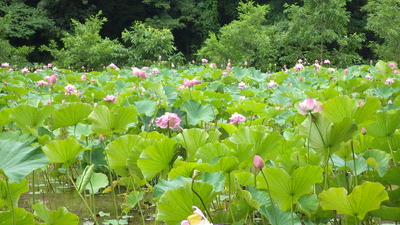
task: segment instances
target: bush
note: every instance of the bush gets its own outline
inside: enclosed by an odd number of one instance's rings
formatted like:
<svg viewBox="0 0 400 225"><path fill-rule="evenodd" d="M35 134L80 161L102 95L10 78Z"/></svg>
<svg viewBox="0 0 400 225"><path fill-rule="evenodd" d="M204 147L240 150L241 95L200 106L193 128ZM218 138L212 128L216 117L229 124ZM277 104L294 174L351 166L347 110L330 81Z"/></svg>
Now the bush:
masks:
<svg viewBox="0 0 400 225"><path fill-rule="evenodd" d="M105 18L99 18L101 12L87 19L84 24L72 19L74 30L73 34L65 32L64 36L61 40L64 46L64 47L59 50L56 43L53 39L48 46L42 46L40 50L49 51L55 59L55 64L64 67L70 66L76 68L82 67L98 69L111 63L120 64L124 62L127 51L117 40L111 40L108 38L102 38L99 33L103 25L108 20Z"/></svg>
<svg viewBox="0 0 400 225"><path fill-rule="evenodd" d="M129 30L125 29L122 34L122 38L124 42L128 45L129 54L128 55L128 63L134 65L151 63L152 61L157 60L159 56L161 56L166 59L169 59L173 56L176 49L174 45L174 37L169 29L157 29L149 26L137 21L131 26Z"/></svg>
<svg viewBox="0 0 400 225"><path fill-rule="evenodd" d="M259 68L265 68L266 65L274 63L277 59L278 51L273 38L275 27L267 25L267 21L265 17L269 10L267 5L260 6L256 6L251 2L249 3L240 3L239 9L239 19L234 21L220 29L220 34L211 33L209 37L205 42L203 46L197 53L201 58L207 58L213 62L220 64L225 63L230 59L231 63L235 65L248 61L249 65L258 67Z"/></svg>
<svg viewBox="0 0 400 225"><path fill-rule="evenodd" d="M6 16L0 18L0 62L7 62L11 64L12 65L26 65L27 63L27 55L33 51L34 47L25 46L17 47L12 46L6 38L6 34L8 34L11 22L11 17L8 13Z"/></svg>

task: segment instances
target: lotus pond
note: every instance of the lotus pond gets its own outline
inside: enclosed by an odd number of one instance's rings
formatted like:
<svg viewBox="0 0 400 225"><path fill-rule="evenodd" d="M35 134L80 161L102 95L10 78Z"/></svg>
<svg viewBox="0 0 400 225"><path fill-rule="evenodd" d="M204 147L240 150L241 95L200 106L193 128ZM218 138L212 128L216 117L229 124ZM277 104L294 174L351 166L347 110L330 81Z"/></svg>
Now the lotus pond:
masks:
<svg viewBox="0 0 400 225"><path fill-rule="evenodd" d="M298 62L293 68L275 72L263 72L254 68L219 66L205 61L200 65L191 65L180 69L158 64L149 68L119 68L112 63L102 71L77 71L56 68L51 65L39 68L11 68L5 62L0 69L1 82L0 87L0 126L0 224L10 225L45 224L63 225L88 224L331 224L397 224L400 220L400 130L400 82L396 63L379 61L375 64L353 66L343 69L335 68L328 63L310 65Z"/></svg>

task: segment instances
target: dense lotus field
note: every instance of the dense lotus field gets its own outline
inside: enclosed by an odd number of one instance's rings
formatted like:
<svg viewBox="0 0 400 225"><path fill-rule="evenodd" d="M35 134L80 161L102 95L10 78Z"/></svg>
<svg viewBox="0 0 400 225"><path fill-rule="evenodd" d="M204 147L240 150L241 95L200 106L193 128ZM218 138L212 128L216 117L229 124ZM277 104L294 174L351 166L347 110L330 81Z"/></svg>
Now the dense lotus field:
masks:
<svg viewBox="0 0 400 225"><path fill-rule="evenodd" d="M395 63L380 61L376 64L352 66L344 69L333 68L328 62L309 64L300 61L291 68L276 72L263 72L245 65L236 67L215 65L204 60L201 65L191 65L184 68L167 68L161 64L147 68L119 68L112 63L102 71L78 72L49 65L35 68L11 68L6 62L1 65L0 156L0 224L26 225L31 224L149 224L255 224L394 224L400 221L400 131L400 81ZM61 206L53 210L35 195L35 190L57 193L54 180L76 194L89 219L73 213L74 209ZM98 212L98 196L103 196L113 202L113 209L108 212ZM22 207L19 202L20 196L28 193L32 196L29 207Z"/></svg>

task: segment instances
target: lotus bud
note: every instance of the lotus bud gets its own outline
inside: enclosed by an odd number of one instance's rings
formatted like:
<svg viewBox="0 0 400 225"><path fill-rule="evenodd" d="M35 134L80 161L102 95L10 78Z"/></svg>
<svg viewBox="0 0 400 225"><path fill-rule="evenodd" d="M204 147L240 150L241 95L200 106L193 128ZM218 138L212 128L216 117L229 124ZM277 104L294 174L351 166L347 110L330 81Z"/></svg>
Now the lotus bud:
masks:
<svg viewBox="0 0 400 225"><path fill-rule="evenodd" d="M263 160L260 156L256 155L254 155L253 163L253 167L257 170L262 170L262 169L265 165L265 164Z"/></svg>

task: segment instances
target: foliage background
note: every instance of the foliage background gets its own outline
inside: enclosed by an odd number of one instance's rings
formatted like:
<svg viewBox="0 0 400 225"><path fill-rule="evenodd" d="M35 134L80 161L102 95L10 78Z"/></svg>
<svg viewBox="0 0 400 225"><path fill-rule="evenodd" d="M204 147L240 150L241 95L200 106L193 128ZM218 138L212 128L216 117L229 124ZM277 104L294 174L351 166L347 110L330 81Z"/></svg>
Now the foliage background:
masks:
<svg viewBox="0 0 400 225"><path fill-rule="evenodd" d="M315 59L322 60L329 59L335 64L342 67L353 64L359 64L378 59L398 61L400 55L397 51L400 30L395 26L400 19L399 11L400 7L396 0L269 0L257 0L244 3L237 0L123 0L117 1L95 0L3 0L0 4L1 30L0 41L2 48L0 59L15 64L60 62L63 66L86 56L82 55L74 59L58 56L55 52L65 50L64 55L69 51L66 40L72 36L79 38L76 31L78 22L82 24L92 17L98 15L99 23L96 32L97 44L101 45L105 42L112 42L109 53L88 49L106 57L96 60L80 61L81 66L104 66L112 62L120 62L126 66L138 65L157 60L156 55L162 55L164 60L177 59L191 61L206 57L220 61L230 59L235 63L248 61L250 65L268 68L272 62L281 66L294 64L294 60L307 58L312 63ZM166 41L157 46L145 35L141 36L143 30L132 28L139 23L143 24L153 31L159 40L166 37ZM132 54L133 42L142 44L141 49ZM130 33L130 42L126 39L127 29ZM54 48L44 51L43 45ZM157 48L166 50L158 53Z"/></svg>

